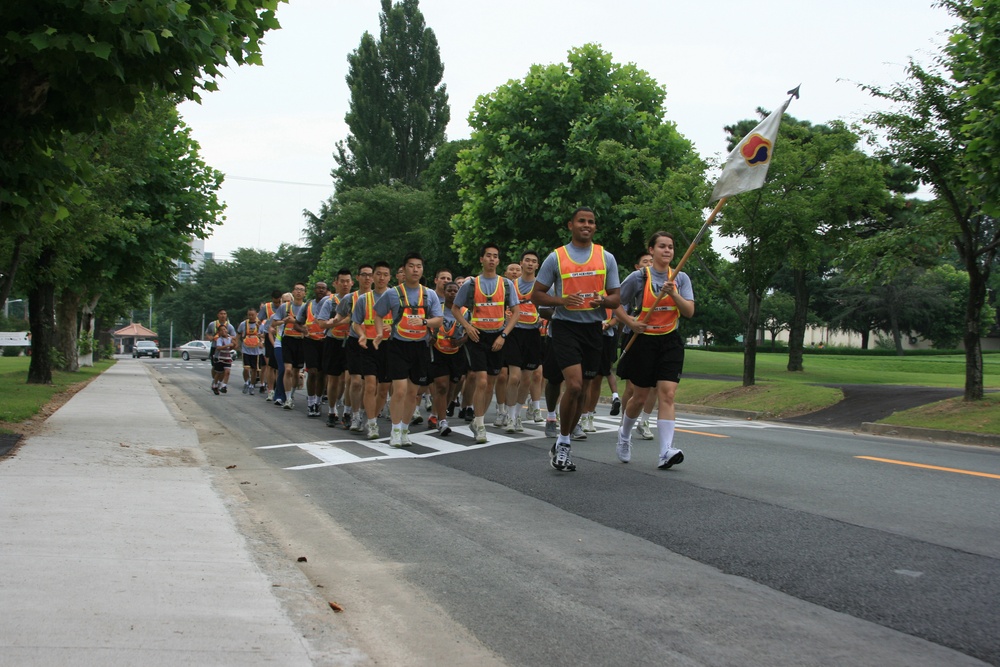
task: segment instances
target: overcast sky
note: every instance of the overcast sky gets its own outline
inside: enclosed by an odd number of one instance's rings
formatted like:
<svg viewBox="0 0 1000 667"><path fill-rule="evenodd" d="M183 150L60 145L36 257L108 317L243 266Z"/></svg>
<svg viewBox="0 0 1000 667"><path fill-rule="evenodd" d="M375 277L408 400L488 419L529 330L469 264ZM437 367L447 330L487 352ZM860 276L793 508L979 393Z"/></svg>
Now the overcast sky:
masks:
<svg viewBox="0 0 1000 667"><path fill-rule="evenodd" d="M857 89L855 82L886 84L902 79L908 57L929 62L953 20L927 0L842 0L836 3L799 0L677 2L673 0L507 0L501 3L472 0L421 0L421 11L438 38L451 109L448 139L469 137L468 116L477 97L525 74L533 63L565 62L569 49L591 42L599 43L618 62L635 62L667 90L666 115L704 158L721 157L725 149L724 125L753 116L758 105L772 110L783 100L785 91L801 83L801 99L793 102L787 113L817 124L840 118L851 123L876 107L870 97ZM263 50L264 67L231 68L215 93L206 94L202 104L184 103L180 111L201 146L202 159L228 176L220 194L227 206L226 219L206 242L206 250L225 260L239 246L275 251L280 243L300 243L304 209L315 211L332 192L333 145L348 134L344 119L350 103L346 83L347 55L357 47L364 30L378 35L379 0L292 0L278 9L282 30L268 33Z"/></svg>

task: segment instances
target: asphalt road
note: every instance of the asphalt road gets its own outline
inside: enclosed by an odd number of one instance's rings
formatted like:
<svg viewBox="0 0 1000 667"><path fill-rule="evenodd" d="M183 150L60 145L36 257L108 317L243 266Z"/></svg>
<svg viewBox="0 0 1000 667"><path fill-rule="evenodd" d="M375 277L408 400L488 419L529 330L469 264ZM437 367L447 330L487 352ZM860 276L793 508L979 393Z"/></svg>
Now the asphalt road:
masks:
<svg viewBox="0 0 1000 667"><path fill-rule="evenodd" d="M306 573L352 601L362 621L355 630L362 645L396 644L395 651L432 650L453 664L458 645L472 665L492 655L499 664L702 664L763 665L848 664L911 665L1000 664L1000 566L1000 452L986 448L935 445L789 425L680 416L678 439L686 461L670 471L656 470L654 444L637 441L631 465L614 459L614 418L600 417L601 432L573 445L577 473L556 473L547 464L548 441L535 428L511 438L490 429L490 445L476 448L464 424L445 442L416 428L418 446L402 451L353 439L348 432L306 418L303 405L286 412L236 390L218 398L209 392L207 363L148 360L182 411L202 428L204 444L218 443L219 463L238 460L246 495L289 549L313 549Z"/></svg>

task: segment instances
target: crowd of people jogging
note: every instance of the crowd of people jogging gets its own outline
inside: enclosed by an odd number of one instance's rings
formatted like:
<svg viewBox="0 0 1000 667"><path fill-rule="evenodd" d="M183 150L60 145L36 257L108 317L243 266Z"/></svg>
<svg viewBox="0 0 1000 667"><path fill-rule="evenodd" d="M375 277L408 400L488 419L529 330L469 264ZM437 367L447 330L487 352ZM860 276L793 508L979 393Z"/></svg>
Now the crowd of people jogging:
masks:
<svg viewBox="0 0 1000 667"><path fill-rule="evenodd" d="M658 469L668 469L684 460L683 452L674 446L676 393L683 368L684 344L677 327L681 317L692 318L695 306L690 277L669 267L675 252L674 238L667 232L655 232L634 263L634 271L621 281L616 257L592 240L598 226L593 210L581 206L566 221L572 239L543 257L527 249L501 273L500 247L488 242L479 249L480 274L466 277L441 267L426 281L424 261L418 252L409 252L395 268L385 260L342 269L328 282L296 283L290 292L275 291L234 326L223 309L204 332L212 347L212 392L226 395L237 349L242 360L242 393L291 411L304 394L307 418L321 419L325 404L327 427L347 429L369 440L382 440L378 417L390 419L389 447L411 447L410 429L424 423L442 437L453 435L452 423L467 422L477 445L488 443L486 415L495 399L493 427L509 433L523 432L525 422L544 424L545 435L556 439L550 451L550 466L559 471L575 471L571 443L595 431L594 415L605 379L611 388L611 416L621 416L615 453L622 463L631 462L633 429L643 439L659 441ZM627 383L620 397L613 368L617 359L617 375ZM649 422L656 410L656 436Z"/></svg>

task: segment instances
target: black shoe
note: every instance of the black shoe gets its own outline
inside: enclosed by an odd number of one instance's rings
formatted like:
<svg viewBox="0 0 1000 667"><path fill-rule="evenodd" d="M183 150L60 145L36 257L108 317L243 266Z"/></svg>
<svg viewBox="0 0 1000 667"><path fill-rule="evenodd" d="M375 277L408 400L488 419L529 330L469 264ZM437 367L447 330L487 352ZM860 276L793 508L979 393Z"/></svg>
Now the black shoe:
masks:
<svg viewBox="0 0 1000 667"><path fill-rule="evenodd" d="M220 390L223 394L227 393L227 386L222 386Z"/></svg>
<svg viewBox="0 0 1000 667"><path fill-rule="evenodd" d="M327 424L325 424L329 427L335 427L338 425L339 421L335 413L331 413L328 415Z"/></svg>
<svg viewBox="0 0 1000 667"><path fill-rule="evenodd" d="M448 406L446 413L447 416L450 417L454 416L454 412L455 408L460 406L460 403L457 401L452 401Z"/></svg>
<svg viewBox="0 0 1000 667"><path fill-rule="evenodd" d="M620 414L621 404L620 398L615 397L617 398L613 398L610 413L611 416L616 416Z"/></svg>
<svg viewBox="0 0 1000 667"><path fill-rule="evenodd" d="M342 424L345 429L350 429L352 418L352 413L348 412L344 412L342 419Z"/></svg>
<svg viewBox="0 0 1000 667"><path fill-rule="evenodd" d="M213 385L212 390L215 393L213 394L219 395L220 393L220 391L218 387L214 386Z"/></svg>
<svg viewBox="0 0 1000 667"><path fill-rule="evenodd" d="M462 414L463 419L467 422L472 422L475 416L474 412L474 408L470 407L465 408L463 416Z"/></svg>

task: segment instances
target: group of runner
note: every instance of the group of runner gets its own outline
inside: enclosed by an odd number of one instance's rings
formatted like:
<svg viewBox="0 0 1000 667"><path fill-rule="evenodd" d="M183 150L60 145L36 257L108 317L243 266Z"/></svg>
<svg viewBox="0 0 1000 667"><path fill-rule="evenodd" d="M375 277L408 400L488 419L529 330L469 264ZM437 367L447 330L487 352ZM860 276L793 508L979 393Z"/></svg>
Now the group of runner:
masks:
<svg viewBox="0 0 1000 667"><path fill-rule="evenodd" d="M604 377L612 387L612 416L622 412L616 447L619 460L629 463L633 427L646 439L653 439L648 419L657 408L658 467L665 470L683 461L683 452L674 446L674 400L683 365L684 345L677 328L679 318L694 314L692 283L685 273L670 273L675 241L667 232L654 233L631 274L620 282L616 257L593 241L597 221L592 210L581 206L566 223L572 240L541 259L529 249L500 276L500 249L490 242L480 248L480 274L457 279L449 269L437 269L431 287L423 285L424 263L419 253L409 253L397 269L395 286L390 286L391 267L385 260L358 266L356 280L350 269L341 269L331 284L316 282L310 299L305 284L297 283L289 294L277 291L235 327L222 310L205 334L212 343L213 393L226 393L234 350L240 349L243 361L243 394L261 393L276 406L293 409L304 369L307 416L318 419L324 402L328 404L327 425L345 427L372 440L380 439L377 418L388 405L391 447L409 447L411 424L422 424L421 399L429 412L428 426L443 436L453 433L448 420L455 415L469 422L476 443L487 443L485 414L496 396L496 427L513 434L524 430L524 420L545 422L545 435L557 438L550 451L550 465L558 471L572 471L571 442L595 431L593 419ZM618 360L618 376L628 381L623 397L618 396L612 370L620 328L636 341Z"/></svg>

